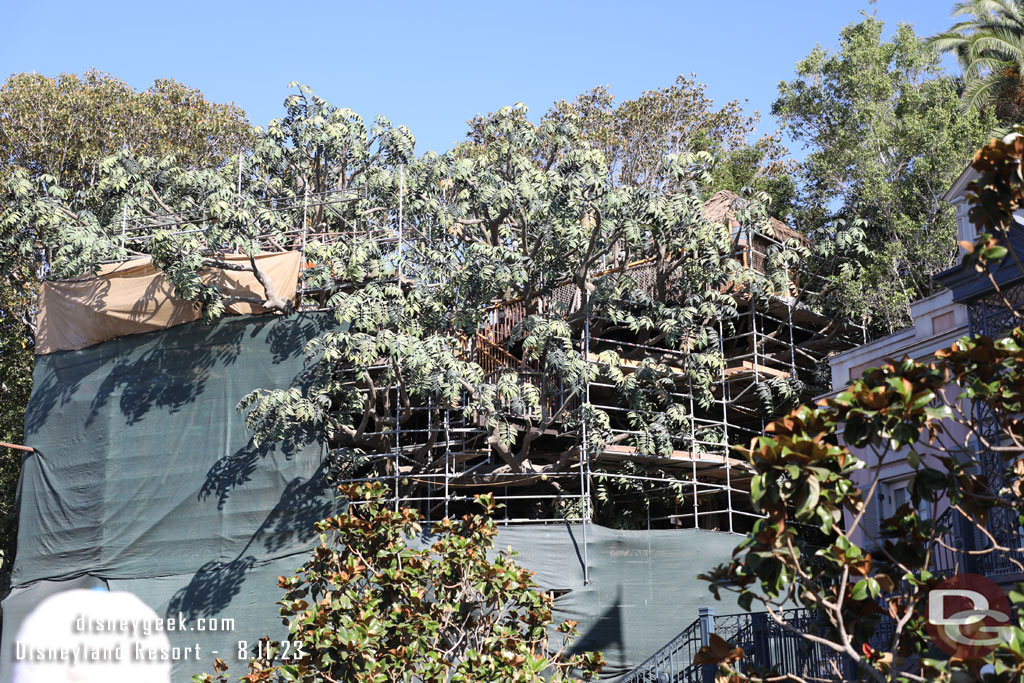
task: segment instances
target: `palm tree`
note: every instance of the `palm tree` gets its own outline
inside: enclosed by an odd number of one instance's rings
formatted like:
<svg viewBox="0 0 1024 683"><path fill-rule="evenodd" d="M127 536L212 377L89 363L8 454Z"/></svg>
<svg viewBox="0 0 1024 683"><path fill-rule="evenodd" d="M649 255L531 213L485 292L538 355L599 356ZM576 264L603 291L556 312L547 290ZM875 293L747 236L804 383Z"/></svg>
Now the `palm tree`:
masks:
<svg viewBox="0 0 1024 683"><path fill-rule="evenodd" d="M969 108L981 108L987 105L993 105L1000 120L1018 122L1024 112L1024 0L971 0L955 4L952 16L965 18L947 31L929 39L929 44L940 52L956 54L962 70L964 107Z"/></svg>

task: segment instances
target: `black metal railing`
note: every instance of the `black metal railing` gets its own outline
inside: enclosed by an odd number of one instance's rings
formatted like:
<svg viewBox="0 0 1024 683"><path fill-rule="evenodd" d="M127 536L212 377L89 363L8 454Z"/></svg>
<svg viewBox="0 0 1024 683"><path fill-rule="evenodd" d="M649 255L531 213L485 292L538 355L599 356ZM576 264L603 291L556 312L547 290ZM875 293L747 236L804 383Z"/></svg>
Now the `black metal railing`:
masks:
<svg viewBox="0 0 1024 683"><path fill-rule="evenodd" d="M1007 509L995 509L990 511L986 526L987 535L954 508L948 508L936 521L936 526L947 530L932 548L931 571L937 575L950 576L956 573L976 573L992 578L1021 573L1020 565L1024 563L1024 531L1021 527L1014 511ZM977 552L992 548L993 539L999 546L1010 550L994 550L990 552Z"/></svg>
<svg viewBox="0 0 1024 683"><path fill-rule="evenodd" d="M624 676L619 683L702 683L700 668L692 664L694 657L703 644L701 623L703 618L698 618L679 634L635 669Z"/></svg>
<svg viewBox="0 0 1024 683"><path fill-rule="evenodd" d="M724 616L716 621L716 628L720 635L730 643L742 647L747 656L740 663L741 670L793 674L805 679L854 679L855 668L852 661L831 649L802 637L801 632L825 636L828 626L824 617L816 612L801 608L782 610L780 615L784 623L793 630L785 628L765 612Z"/></svg>
<svg viewBox="0 0 1024 683"><path fill-rule="evenodd" d="M801 637L801 633L826 633L827 621L817 612L801 608L782 610L779 617L794 630L786 629L765 612L717 615L707 608L702 608L700 616L669 643L621 679L619 683L712 683L717 667L696 665L692 661L702 644L706 644L713 632L733 646L740 646L745 654L738 667L744 672L773 671L779 674L794 674L806 679L856 680L855 664L851 660L828 648Z"/></svg>

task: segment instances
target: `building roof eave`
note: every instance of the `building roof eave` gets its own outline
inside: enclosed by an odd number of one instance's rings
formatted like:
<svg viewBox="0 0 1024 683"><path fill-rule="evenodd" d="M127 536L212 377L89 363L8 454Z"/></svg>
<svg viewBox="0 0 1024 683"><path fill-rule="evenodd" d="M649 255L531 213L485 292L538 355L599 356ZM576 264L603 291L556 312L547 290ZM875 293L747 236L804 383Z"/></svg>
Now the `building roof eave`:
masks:
<svg viewBox="0 0 1024 683"><path fill-rule="evenodd" d="M942 199L948 203L952 203L964 194L968 183L977 178L978 174L969 164L957 178L946 192L942 195Z"/></svg>
<svg viewBox="0 0 1024 683"><path fill-rule="evenodd" d="M992 281L973 267L961 263L933 276L932 279L952 291L954 303L966 303L995 292ZM1014 258L1007 256L1001 263L991 270L992 277L1001 289L1024 280L1024 274ZM1019 226L1009 232L1009 246L1019 257L1024 257L1024 230Z"/></svg>

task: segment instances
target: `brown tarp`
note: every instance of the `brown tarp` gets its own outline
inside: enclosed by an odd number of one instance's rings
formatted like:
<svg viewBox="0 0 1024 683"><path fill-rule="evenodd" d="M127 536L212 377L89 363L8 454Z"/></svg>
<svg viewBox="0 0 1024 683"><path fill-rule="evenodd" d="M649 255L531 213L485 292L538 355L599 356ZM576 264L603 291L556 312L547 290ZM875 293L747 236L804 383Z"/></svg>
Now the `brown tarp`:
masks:
<svg viewBox="0 0 1024 683"><path fill-rule="evenodd" d="M35 353L40 355L62 350L76 350L117 337L162 329L197 320L202 314L193 304L175 297L167 276L153 266L149 257L102 267L96 276L83 279L43 283L40 294ZM256 257L259 266L270 278L276 295L283 299L295 299L300 267L301 252L264 253ZM226 296L266 298L266 294L252 272L205 268L200 275L207 284L216 284ZM256 304L238 302L227 307L227 312L242 315L264 313L266 309ZM227 254L222 260L248 266L248 256Z"/></svg>

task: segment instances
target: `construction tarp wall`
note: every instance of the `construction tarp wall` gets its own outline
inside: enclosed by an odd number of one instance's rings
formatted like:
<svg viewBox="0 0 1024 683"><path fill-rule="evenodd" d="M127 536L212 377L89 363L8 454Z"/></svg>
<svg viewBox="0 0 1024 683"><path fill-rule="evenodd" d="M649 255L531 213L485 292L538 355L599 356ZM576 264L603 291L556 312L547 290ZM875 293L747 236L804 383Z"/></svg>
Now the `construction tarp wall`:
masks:
<svg viewBox="0 0 1024 683"><path fill-rule="evenodd" d="M332 319L324 314L228 317L212 324L191 322L160 331L123 337L82 349L37 356L33 393L26 418L26 444L36 449L25 457L19 493L20 525L12 594L4 601L0 681L9 681L18 625L39 601L60 590L96 586L135 593L164 617L183 615L192 631L167 633L173 646L201 645L200 658L174 662L174 681L187 682L192 674L212 670L212 659L219 656L240 673L239 643L252 644L259 636L284 637L275 602L281 597L276 577L294 572L313 543L312 524L339 508L316 446L292 453L275 446L254 447L235 408L240 398L256 387L286 387L302 375L305 342L329 328ZM514 547L545 588L558 590L555 619L578 619L583 635L577 647L604 650L610 662L608 674L619 674L638 664L695 619L698 606L713 603L705 583L695 580L696 574L728 559L737 536L698 530L618 531L598 527L529 525L504 527L497 543ZM738 611L734 605L717 604L720 614ZM589 585L583 582L584 557L589 567Z"/></svg>

